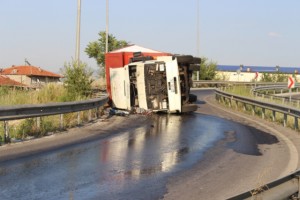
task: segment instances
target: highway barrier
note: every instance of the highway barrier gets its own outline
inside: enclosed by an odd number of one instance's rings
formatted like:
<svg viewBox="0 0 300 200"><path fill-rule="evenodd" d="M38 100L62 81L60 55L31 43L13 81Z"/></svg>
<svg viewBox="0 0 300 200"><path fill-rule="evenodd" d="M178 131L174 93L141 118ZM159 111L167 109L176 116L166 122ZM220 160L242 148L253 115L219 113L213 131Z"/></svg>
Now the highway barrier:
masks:
<svg viewBox="0 0 300 200"><path fill-rule="evenodd" d="M299 170L295 172L284 177L267 184L255 189L246 192L230 198L227 200L253 200L260 199L264 200L285 199L299 199L300 197L300 172Z"/></svg>
<svg viewBox="0 0 300 200"><path fill-rule="evenodd" d="M255 113L256 108L260 108L261 110L261 116L264 120L266 115L266 110L268 110L272 112L272 119L274 122L276 118L276 114L279 113L283 114L283 126L287 126L287 117L290 116L294 118L294 128L298 130L298 120L300 116L300 110L297 108L289 106L281 105L269 102L266 102L250 98L237 95L234 95L220 90L216 90L216 98L220 103L220 101L227 102L231 108L232 106L233 108L233 101L237 107L240 103L242 105L244 110L246 110L247 105L252 108L251 109L253 116Z"/></svg>

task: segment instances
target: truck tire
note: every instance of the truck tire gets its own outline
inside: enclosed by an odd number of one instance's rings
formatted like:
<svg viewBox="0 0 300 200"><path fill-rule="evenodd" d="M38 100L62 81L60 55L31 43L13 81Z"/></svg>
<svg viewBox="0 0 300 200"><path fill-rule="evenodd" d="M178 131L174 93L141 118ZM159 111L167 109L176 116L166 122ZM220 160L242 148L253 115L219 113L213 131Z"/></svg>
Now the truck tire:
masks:
<svg viewBox="0 0 300 200"><path fill-rule="evenodd" d="M190 64L189 69L189 70L194 71L200 71L200 64Z"/></svg>
<svg viewBox="0 0 300 200"><path fill-rule="evenodd" d="M193 63L193 56L187 55L183 56L176 56L178 64L179 63L186 63L190 64Z"/></svg>
<svg viewBox="0 0 300 200"><path fill-rule="evenodd" d="M197 101L197 96L193 94L189 94L189 102L191 102L192 103Z"/></svg>
<svg viewBox="0 0 300 200"><path fill-rule="evenodd" d="M195 111L198 109L198 106L194 104L186 104L182 106L182 113L190 112L194 112Z"/></svg>
<svg viewBox="0 0 300 200"><path fill-rule="evenodd" d="M201 64L201 58L198 57L194 57L193 59L193 63L196 64Z"/></svg>

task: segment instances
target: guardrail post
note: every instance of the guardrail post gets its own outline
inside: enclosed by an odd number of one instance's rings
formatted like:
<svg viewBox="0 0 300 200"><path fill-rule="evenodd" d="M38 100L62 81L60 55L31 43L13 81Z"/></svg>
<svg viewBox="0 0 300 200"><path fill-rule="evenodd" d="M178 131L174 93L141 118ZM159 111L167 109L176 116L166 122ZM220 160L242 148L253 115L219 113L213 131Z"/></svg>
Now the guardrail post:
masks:
<svg viewBox="0 0 300 200"><path fill-rule="evenodd" d="M275 122L276 118L276 111L273 110L272 113L272 121Z"/></svg>
<svg viewBox="0 0 300 200"><path fill-rule="evenodd" d="M8 121L4 121L4 143L10 143L9 126L9 125Z"/></svg>
<svg viewBox="0 0 300 200"><path fill-rule="evenodd" d="M282 98L282 104L286 103L285 102L285 98Z"/></svg>
<svg viewBox="0 0 300 200"><path fill-rule="evenodd" d="M246 111L246 103L243 103L243 110Z"/></svg>
<svg viewBox="0 0 300 200"><path fill-rule="evenodd" d="M299 175L295 176L298 178L298 199L300 199L300 179Z"/></svg>
<svg viewBox="0 0 300 200"><path fill-rule="evenodd" d="M79 127L80 124L80 120L81 122L80 117L80 112L81 111L77 112L77 124Z"/></svg>
<svg viewBox="0 0 300 200"><path fill-rule="evenodd" d="M287 125L287 114L284 114L284 117L283 124L284 122L283 126L286 127Z"/></svg>
<svg viewBox="0 0 300 200"><path fill-rule="evenodd" d="M60 114L60 129L63 130L64 128L64 115L62 114Z"/></svg>
<svg viewBox="0 0 300 200"><path fill-rule="evenodd" d="M98 113L99 107L95 108L95 118L98 119Z"/></svg>
<svg viewBox="0 0 300 200"><path fill-rule="evenodd" d="M262 108L262 119L265 119L265 108Z"/></svg>
<svg viewBox="0 0 300 200"><path fill-rule="evenodd" d="M36 120L36 124L38 132L40 129L41 121L41 117L37 117Z"/></svg>
<svg viewBox="0 0 300 200"><path fill-rule="evenodd" d="M298 118L296 117L294 117L294 129L297 130L298 130Z"/></svg>
<svg viewBox="0 0 300 200"><path fill-rule="evenodd" d="M89 123L92 119L92 110L91 109L87 112L89 112L88 117L88 118Z"/></svg>
<svg viewBox="0 0 300 200"><path fill-rule="evenodd" d="M252 114L254 117L255 113L255 105L252 105Z"/></svg>
<svg viewBox="0 0 300 200"><path fill-rule="evenodd" d="M299 107L300 101L298 99L297 102L297 107Z"/></svg>

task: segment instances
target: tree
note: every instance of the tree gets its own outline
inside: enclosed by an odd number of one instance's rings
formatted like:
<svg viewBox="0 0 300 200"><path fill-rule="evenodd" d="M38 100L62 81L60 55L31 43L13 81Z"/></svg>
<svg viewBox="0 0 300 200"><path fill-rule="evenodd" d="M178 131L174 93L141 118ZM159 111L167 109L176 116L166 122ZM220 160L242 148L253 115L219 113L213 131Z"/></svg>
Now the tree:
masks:
<svg viewBox="0 0 300 200"><path fill-rule="evenodd" d="M211 80L215 79L216 75L217 64L216 63L212 61L208 61L208 58L202 57L204 58L201 58L200 70L199 77L200 80Z"/></svg>
<svg viewBox="0 0 300 200"><path fill-rule="evenodd" d="M63 76L64 74L64 86L67 90L68 96L66 97L66 101L72 101L82 97L86 97L90 95L91 93L91 84L93 80L91 79L92 75L92 70L88 68L86 63L80 62L78 63L75 61L73 59L71 63L67 63L65 64L63 69L62 70Z"/></svg>
<svg viewBox="0 0 300 200"><path fill-rule="evenodd" d="M104 66L105 64L105 60L106 40L106 33L105 31L101 31L98 35L99 35L99 39L96 41L90 42L86 48L85 51L90 58L95 58L96 61L99 66ZM128 46L129 42L128 42L124 40L117 40L116 37L111 34L109 34L108 37L108 51L112 51L123 47Z"/></svg>

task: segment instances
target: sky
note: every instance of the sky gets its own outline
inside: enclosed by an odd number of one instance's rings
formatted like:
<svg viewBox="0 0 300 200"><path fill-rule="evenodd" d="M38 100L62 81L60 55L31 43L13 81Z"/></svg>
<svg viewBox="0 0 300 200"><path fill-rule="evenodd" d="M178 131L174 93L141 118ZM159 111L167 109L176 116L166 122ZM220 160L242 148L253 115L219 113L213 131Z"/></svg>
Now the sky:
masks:
<svg viewBox="0 0 300 200"><path fill-rule="evenodd" d="M154 0L148 1L126 0L109 0L109 33L113 35L118 39L159 51L205 57L214 62L221 65L269 66L296 67L300 66L299 58L300 38L300 16L299 12L300 0L180 0ZM5 68L14 65L24 65L25 58L33 65L54 72L58 73L65 63L71 62L75 58L76 38L77 0L0 0L0 68ZM97 69L97 65L94 59L88 57L84 51L89 42L97 41L99 31L105 31L106 23L106 0L81 0L81 18L80 59L93 69ZM199 37L199 42L197 45L197 37ZM199 10L199 18L196 17Z"/></svg>

